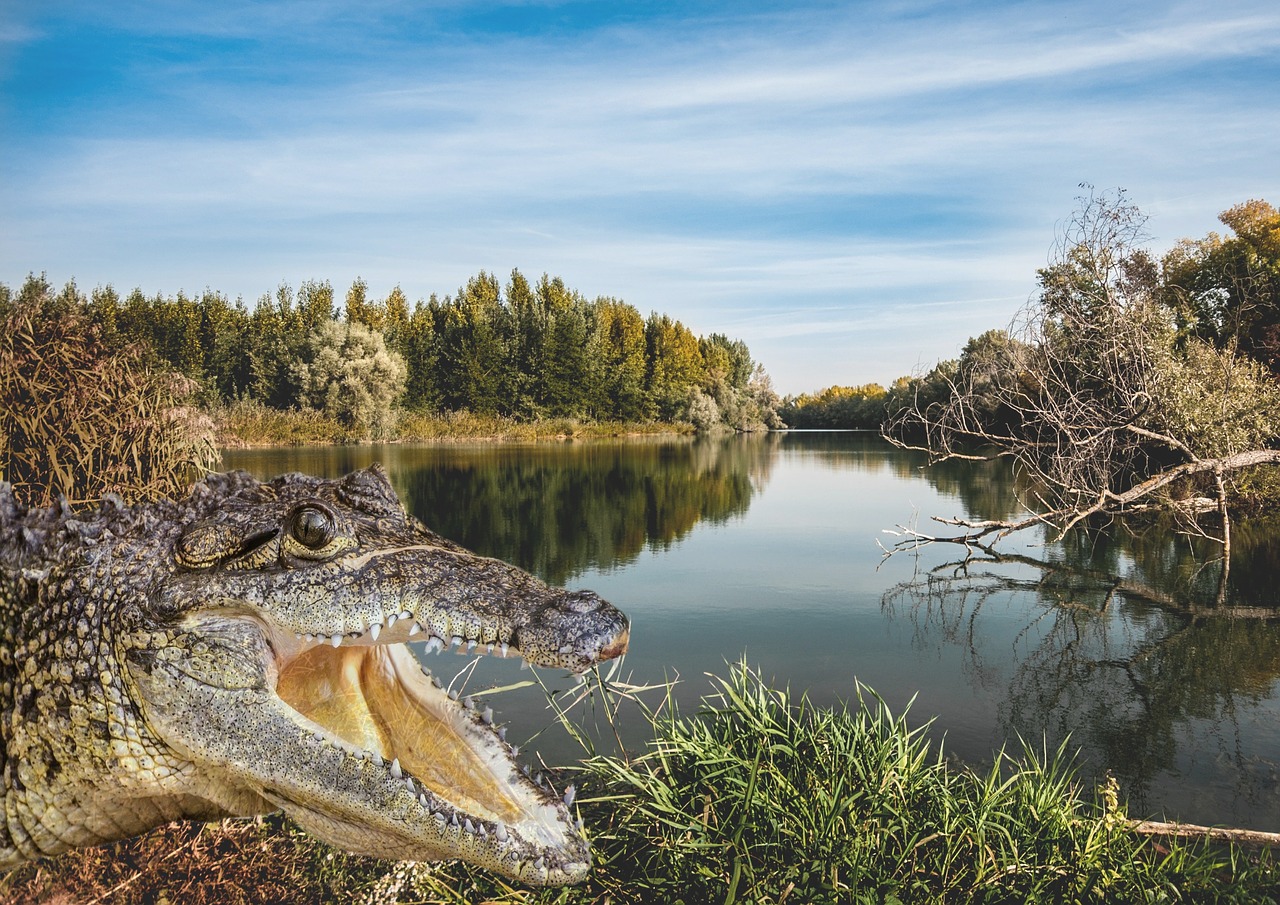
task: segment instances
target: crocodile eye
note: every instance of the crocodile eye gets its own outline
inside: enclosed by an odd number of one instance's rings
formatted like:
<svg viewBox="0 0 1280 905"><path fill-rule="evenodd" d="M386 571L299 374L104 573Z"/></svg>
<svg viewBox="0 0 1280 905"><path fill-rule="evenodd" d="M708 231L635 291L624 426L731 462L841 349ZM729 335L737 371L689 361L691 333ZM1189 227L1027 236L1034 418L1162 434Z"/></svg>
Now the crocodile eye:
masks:
<svg viewBox="0 0 1280 905"><path fill-rule="evenodd" d="M314 504L308 504L299 507L292 512L289 519L288 529L292 537L308 549L319 550L331 542L336 535L336 526L333 514L326 509Z"/></svg>

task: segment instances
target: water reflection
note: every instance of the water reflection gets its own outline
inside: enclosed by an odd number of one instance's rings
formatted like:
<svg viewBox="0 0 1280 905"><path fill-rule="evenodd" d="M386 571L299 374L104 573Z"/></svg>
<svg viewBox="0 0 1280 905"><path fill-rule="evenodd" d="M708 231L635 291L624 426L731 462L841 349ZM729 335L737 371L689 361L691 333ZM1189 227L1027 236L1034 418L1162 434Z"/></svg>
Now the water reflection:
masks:
<svg viewBox="0 0 1280 905"><path fill-rule="evenodd" d="M872 434L792 434L707 440L672 438L609 442L403 446L231 452L226 462L265 477L293 469L334 476L381 460L412 512L436 530L480 552L510 560L552 582L592 587L634 618L629 668L639 683L682 675L681 705L692 710L705 689L700 676L744 655L779 683L808 690L819 705L848 699L857 679L870 684L898 708L918 693L914 714L937 718L950 752L979 762L1017 732L1030 739L1070 735L1086 756L1086 769L1113 769L1139 811L1168 813L1195 822L1280 827L1280 694L1280 622L1256 605L1275 603L1276 525L1239 524L1227 605L1214 605L1220 568L1214 547L1157 524L1080 532L1058 545L1036 536L1008 546L1010 555L949 562L956 549L936 547L883 562L875 542L881 531L918 513L993 518L1017 516L1021 494L1004 463L955 462L927 468L923 457L894 449ZM535 689L499 706L528 735L549 721ZM484 681L497 688L520 679L513 663L497 661Z"/></svg>
<svg viewBox="0 0 1280 905"><path fill-rule="evenodd" d="M1262 712L1270 713L1280 662L1280 626L1274 610L1237 608L1226 613L1148 583L1139 574L1117 575L1114 551L1096 550L1087 556L1065 556L1053 561L1022 555L1002 557L980 556L941 565L885 593L886 615L911 620L916 644L954 646L962 651L968 680L998 696L1001 725L1006 736L1071 738L1094 768L1114 771L1137 812L1168 808L1181 813L1222 812L1224 798L1237 819L1271 825L1280 806L1280 762L1276 761L1275 731L1256 731Z"/></svg>

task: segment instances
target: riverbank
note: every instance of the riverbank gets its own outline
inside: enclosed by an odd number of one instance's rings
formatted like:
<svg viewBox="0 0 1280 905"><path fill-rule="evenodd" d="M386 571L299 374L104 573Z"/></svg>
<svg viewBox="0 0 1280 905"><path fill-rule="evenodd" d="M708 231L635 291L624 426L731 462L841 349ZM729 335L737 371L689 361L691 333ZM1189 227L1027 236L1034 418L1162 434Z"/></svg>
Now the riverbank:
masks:
<svg viewBox="0 0 1280 905"><path fill-rule="evenodd" d="M669 694L638 702L654 733L646 752L625 756L591 756L552 779L557 784L578 783L580 809L593 840L596 867L585 885L565 890L521 890L465 864L392 863L342 854L307 837L280 817L206 824L177 824L117 846L82 850L39 865L26 865L0 880L0 902L93 901L455 903L483 901L516 903L835 902L1274 902L1278 878L1271 853L1179 839L1155 840L1137 833L1112 780L1093 790L1080 781L1064 748L1046 750L1034 745L999 754L992 769L976 772L947 758L927 726L913 728L866 687L851 708L817 708L738 665L727 678L716 678L696 717L681 716ZM610 708L636 692L596 680L593 697Z"/></svg>
<svg viewBox="0 0 1280 905"><path fill-rule="evenodd" d="M211 409L207 413L213 423L218 447L226 449L305 445L337 445L374 442L518 441L605 438L629 436L694 433L693 425L684 423L603 421L595 422L564 418L552 418L526 421L504 416L477 414L465 411L435 415L399 411L389 436L373 442L365 434L319 412L275 409L252 401L241 401Z"/></svg>

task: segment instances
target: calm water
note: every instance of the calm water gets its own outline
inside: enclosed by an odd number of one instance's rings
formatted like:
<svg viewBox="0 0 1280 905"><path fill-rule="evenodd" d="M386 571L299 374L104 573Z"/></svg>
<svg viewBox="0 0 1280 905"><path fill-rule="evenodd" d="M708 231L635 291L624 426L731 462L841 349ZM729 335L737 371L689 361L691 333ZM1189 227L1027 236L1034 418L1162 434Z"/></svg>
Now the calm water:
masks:
<svg viewBox="0 0 1280 905"><path fill-rule="evenodd" d="M593 588L632 616L634 632L622 673L641 685L678 677L677 696L687 713L709 689L706 675L742 658L765 675L826 705L849 700L863 682L899 710L909 703L917 723L934 717L934 737L962 759L983 765L1006 740L1069 738L1081 751L1085 773L1113 770L1139 814L1280 831L1280 621L1268 611L1227 618L1212 611L1219 572L1211 551L1165 529L1080 535L1067 545L1043 545L1037 536L1007 547L1019 561L962 561L962 549L941 545L884 559L877 541L892 542L882 531L907 522L929 531L929 515L1009 516L1019 511L1013 481L1002 467L970 464L931 468L869 434L790 433L716 440L673 439L527 444L442 445L230 451L224 462L266 478L289 470L334 476L381 461L410 510L430 526L477 551L511 561L554 583ZM1236 610L1276 604L1280 532L1259 524L1239 528L1229 603ZM531 677L507 660L430 656L433 669L475 691L518 683ZM498 693L492 700L516 736L531 736L550 723L541 689ZM574 756L570 741L547 731L532 744L549 762ZM633 710L622 710L620 732L628 747L643 744L643 726ZM538 672L553 690L571 683L553 670Z"/></svg>

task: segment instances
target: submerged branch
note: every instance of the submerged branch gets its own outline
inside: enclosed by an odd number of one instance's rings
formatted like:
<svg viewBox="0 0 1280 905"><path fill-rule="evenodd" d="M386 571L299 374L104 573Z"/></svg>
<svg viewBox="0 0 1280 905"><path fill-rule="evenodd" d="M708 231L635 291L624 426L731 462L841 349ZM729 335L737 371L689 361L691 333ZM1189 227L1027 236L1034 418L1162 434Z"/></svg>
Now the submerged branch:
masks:
<svg viewBox="0 0 1280 905"><path fill-rule="evenodd" d="M1163 822L1143 820L1129 820L1129 829L1137 835L1165 838L1204 840L1257 848L1280 847L1280 833L1269 832L1238 828L1212 827L1174 822Z"/></svg>

